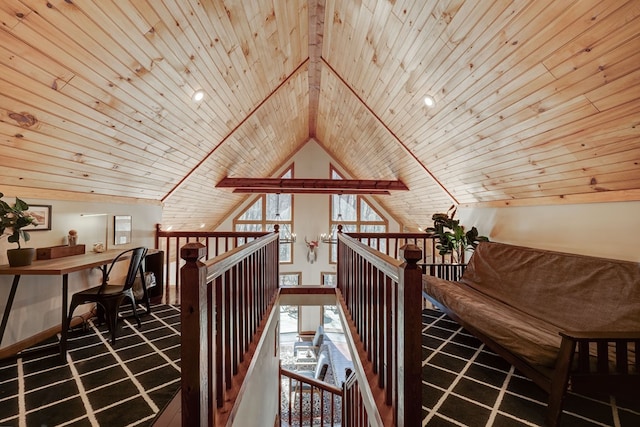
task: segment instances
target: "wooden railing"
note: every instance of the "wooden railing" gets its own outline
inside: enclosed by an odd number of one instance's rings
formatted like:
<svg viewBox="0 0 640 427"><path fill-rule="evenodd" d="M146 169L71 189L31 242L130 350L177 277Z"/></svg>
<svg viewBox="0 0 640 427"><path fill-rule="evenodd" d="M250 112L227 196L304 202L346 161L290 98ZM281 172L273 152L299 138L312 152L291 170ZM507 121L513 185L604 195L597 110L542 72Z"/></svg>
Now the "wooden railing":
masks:
<svg viewBox="0 0 640 427"><path fill-rule="evenodd" d="M233 249L205 263L201 261L207 255L207 246L198 242L187 243L181 248L180 255L185 262L181 270L181 316L182 422L183 426L215 425L215 408L235 399L230 390L234 376L238 374L238 366L243 363L250 345L258 336L278 294L278 268L279 246L277 233L271 233L241 247Z"/></svg>
<svg viewBox="0 0 640 427"><path fill-rule="evenodd" d="M180 248L189 243L200 242L206 249L202 261L209 260L265 235L270 234L269 232L222 232L200 231L163 231L160 224L156 224L155 243L155 248L164 251L164 277L167 284L176 285L179 290L180 280L180 267L185 264L180 258Z"/></svg>
<svg viewBox="0 0 640 427"><path fill-rule="evenodd" d="M421 400L422 385L421 374L422 351L421 346L422 271L418 264L423 258L421 249L412 243L402 247L398 254L406 260L402 262L376 251L346 234L338 234L338 298L347 316L347 323L364 367L364 372L359 377L367 379L375 401L375 409L365 398L362 402L369 420L377 419L376 424L384 425L411 426L422 425ZM355 407L355 402L344 402L349 407ZM345 399L351 399L351 395L345 395Z"/></svg>
<svg viewBox="0 0 640 427"><path fill-rule="evenodd" d="M281 403L280 408L280 420L288 425L309 426L315 425L326 426L347 426L356 424L346 424L341 421L342 417L341 407L342 397L342 389L322 381L304 376L296 372L280 367L280 376L287 382L289 397L287 414L283 416ZM315 395L320 397L316 403ZM309 392L301 393L303 389ZM281 388L279 395L283 395ZM282 380L279 384L282 388ZM302 395L308 393L308 397Z"/></svg>
<svg viewBox="0 0 640 427"><path fill-rule="evenodd" d="M362 390L360 389L356 374L352 373L346 380L343 385L342 418L344 426L367 426L371 425L368 415L363 404Z"/></svg>
<svg viewBox="0 0 640 427"><path fill-rule="evenodd" d="M399 259L400 248L407 244L413 244L419 247L422 251L422 257L419 261L420 264L439 264L465 263L465 254L462 252L460 260L454 260L453 254L441 255L436 247L438 243L438 239L436 235L431 233L350 233L346 234L362 243L396 259Z"/></svg>
<svg viewBox="0 0 640 427"><path fill-rule="evenodd" d="M466 264L454 263L447 263L443 264L437 263L428 263L419 265L422 269L423 274L426 274L447 280L458 281L462 276L466 267Z"/></svg>

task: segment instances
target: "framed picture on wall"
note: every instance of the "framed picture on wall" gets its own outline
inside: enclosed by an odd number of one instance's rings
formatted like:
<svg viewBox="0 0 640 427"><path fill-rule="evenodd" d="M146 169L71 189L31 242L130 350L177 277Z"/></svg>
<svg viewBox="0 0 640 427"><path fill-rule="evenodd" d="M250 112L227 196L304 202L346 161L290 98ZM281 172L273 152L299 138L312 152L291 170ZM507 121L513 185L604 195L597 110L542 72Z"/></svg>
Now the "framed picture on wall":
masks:
<svg viewBox="0 0 640 427"><path fill-rule="evenodd" d="M27 211L30 215L34 217L38 225L30 225L23 228L24 230L33 231L40 231L51 230L51 225L52 205L29 205L29 210Z"/></svg>
<svg viewBox="0 0 640 427"><path fill-rule="evenodd" d="M132 232L132 217L129 215L114 215L114 245L122 245L127 244L131 242Z"/></svg>

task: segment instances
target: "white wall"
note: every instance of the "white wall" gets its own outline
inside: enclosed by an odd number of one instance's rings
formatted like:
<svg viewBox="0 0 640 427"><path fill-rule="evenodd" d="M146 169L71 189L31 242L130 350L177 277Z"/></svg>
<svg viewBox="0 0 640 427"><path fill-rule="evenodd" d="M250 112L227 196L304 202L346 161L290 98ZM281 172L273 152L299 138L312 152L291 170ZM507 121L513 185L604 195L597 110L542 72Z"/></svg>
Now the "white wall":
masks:
<svg viewBox="0 0 640 427"><path fill-rule="evenodd" d="M293 264L280 264L280 272L302 272L302 285L321 285L321 272L336 272L336 265L329 263L329 245L321 242L317 250L317 261L312 264L306 261L307 249L304 239L313 240L319 239L320 234L329 232L329 207L330 195L294 194L294 221L293 232L297 234L297 241L294 245ZM297 153L293 157L283 170L294 162L294 178L307 178L326 179L330 178L330 166L332 159L315 141L311 140ZM256 198L251 198L236 211L229 215L226 221L218 227L218 231L228 231L233 230L233 219ZM373 198L367 198L368 202L382 213L389 221L389 232L399 232L399 225ZM339 165L332 163L340 173L344 173L347 178L354 178L346 175L345 171L340 170Z"/></svg>
<svg viewBox="0 0 640 427"><path fill-rule="evenodd" d="M21 246L40 248L63 244L69 230L74 229L78 231L78 244L86 244L86 250L91 250L93 243L106 241L108 249L125 249L141 245L154 247L155 224L161 222L161 205L103 203L49 200L45 199L24 199L29 204L52 206L51 231L31 231L31 240ZM25 276L21 277L3 340L0 344L0 349L53 327L61 324L61 301L62 280L60 276ZM113 246L113 215L132 215L132 241L130 245ZM100 275L96 269L69 274L69 295L76 291L98 282ZM0 311L4 312L13 277L0 274ZM0 264L7 264L6 249L17 247L3 238L0 241ZM2 199L11 204L14 202L14 197L6 196ZM102 216L81 216L81 214L106 214Z"/></svg>
<svg viewBox="0 0 640 427"><path fill-rule="evenodd" d="M238 396L229 415L227 425L242 427L248 426L257 427L273 427L280 403L280 397L277 391L280 378L279 371L279 362L280 354L278 342L279 338L276 334L278 330L280 308L276 303L271 313L263 333L258 343L256 352L253 356L246 376Z"/></svg>
<svg viewBox="0 0 640 427"><path fill-rule="evenodd" d="M613 202L611 203L575 204L496 208L460 208L457 215L461 222L467 229L475 225L481 234L486 235L494 241L551 250L640 262L640 202Z"/></svg>

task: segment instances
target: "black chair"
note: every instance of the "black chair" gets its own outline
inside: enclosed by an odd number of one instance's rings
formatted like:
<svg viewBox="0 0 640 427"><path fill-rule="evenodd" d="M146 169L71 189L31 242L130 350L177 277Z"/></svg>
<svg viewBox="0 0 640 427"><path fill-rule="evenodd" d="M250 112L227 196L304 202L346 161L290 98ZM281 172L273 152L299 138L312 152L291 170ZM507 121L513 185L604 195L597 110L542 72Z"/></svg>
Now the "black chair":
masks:
<svg viewBox="0 0 640 427"><path fill-rule="evenodd" d="M101 321L104 314L111 334L111 343L115 344L119 308L125 298L128 298L139 328L141 325L137 311L136 302L132 288L137 275L140 274L144 281L144 277L142 267L142 262L147 252L147 248L143 247L136 248L127 250L117 255L108 268L103 268L103 276L101 285L75 293L72 297L66 327L69 327L75 308L79 305L89 303L96 303L98 307L98 317ZM124 283L117 284L109 283L109 276L114 266L120 261L126 260L128 257L129 263L128 271Z"/></svg>

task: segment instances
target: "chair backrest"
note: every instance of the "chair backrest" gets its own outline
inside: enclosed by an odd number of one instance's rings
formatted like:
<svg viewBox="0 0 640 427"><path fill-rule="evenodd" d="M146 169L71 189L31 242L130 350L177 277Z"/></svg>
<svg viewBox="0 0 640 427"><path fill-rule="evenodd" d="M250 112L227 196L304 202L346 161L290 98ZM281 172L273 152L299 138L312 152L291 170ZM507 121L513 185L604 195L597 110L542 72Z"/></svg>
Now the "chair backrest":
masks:
<svg viewBox="0 0 640 427"><path fill-rule="evenodd" d="M104 288L107 284L111 271L116 264L118 262L124 258L129 257L129 264L126 278L124 283L123 290L127 290L133 286L136 276L140 272L141 274L141 267L142 261L146 255L148 249L145 247L138 247L133 249L125 250L116 256L109 267L103 280L102 288Z"/></svg>
<svg viewBox="0 0 640 427"><path fill-rule="evenodd" d="M321 381L324 381L328 369L329 361L327 356L325 352L323 352L319 355L318 359L315 372L314 374L314 378Z"/></svg>
<svg viewBox="0 0 640 427"><path fill-rule="evenodd" d="M315 334L313 338L312 345L315 347L319 347L323 342L324 334L324 330L322 325L319 325L317 329Z"/></svg>

